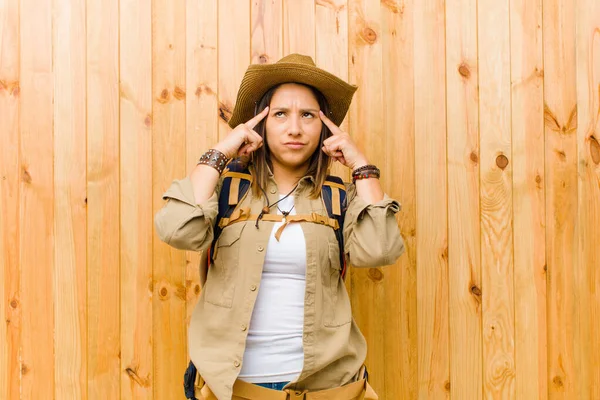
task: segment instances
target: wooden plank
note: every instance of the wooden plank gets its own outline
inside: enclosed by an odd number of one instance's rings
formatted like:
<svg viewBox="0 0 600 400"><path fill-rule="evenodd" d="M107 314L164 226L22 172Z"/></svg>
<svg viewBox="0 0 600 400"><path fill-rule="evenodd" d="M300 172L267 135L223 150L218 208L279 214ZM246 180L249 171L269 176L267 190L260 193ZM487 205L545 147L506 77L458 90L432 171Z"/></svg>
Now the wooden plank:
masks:
<svg viewBox="0 0 600 400"><path fill-rule="evenodd" d="M348 79L348 9L347 0L317 0L315 7L315 21L316 35L319 39L316 44L316 54L314 59L317 66L326 70L347 81ZM333 175L339 176L346 181L350 180L351 172L348 168L338 163L334 163L331 170ZM343 131L348 132L348 124L349 116L347 116L340 126Z"/></svg>
<svg viewBox="0 0 600 400"><path fill-rule="evenodd" d="M152 5L152 62L153 78L152 83L153 99L153 172L152 185L153 213L157 212L164 204L161 197L173 180L185 176L186 163L185 104L185 68L186 46L185 39L186 3L181 1L153 0ZM185 253L170 247L154 238L153 244L153 338L154 398L171 398L173 394L181 391L181 380L187 363L186 344L186 323Z"/></svg>
<svg viewBox="0 0 600 400"><path fill-rule="evenodd" d="M246 1L242 2L231 0L220 0L218 10L218 70L223 72L219 75L218 95L219 109L219 140L225 137L227 133L231 130L227 124L232 113L240 83L250 61L250 4Z"/></svg>
<svg viewBox="0 0 600 400"><path fill-rule="evenodd" d="M449 251L450 357L450 396L461 399L481 399L483 394L482 369L482 280L480 243L479 160L480 156L478 99L477 4L476 0L447 0L446 5L447 132L448 138L448 216Z"/></svg>
<svg viewBox="0 0 600 400"><path fill-rule="evenodd" d="M86 246L87 224L86 193L87 189L86 168L86 87L81 83L86 81L86 17L85 2L54 1L53 24L54 55L53 60L55 93L54 104L54 196L55 267L54 276L55 332L55 398L87 399L87 255Z"/></svg>
<svg viewBox="0 0 600 400"><path fill-rule="evenodd" d="M0 205L0 278L2 282L0 286L0 331L0 398L13 399L20 399L20 377L19 354L21 331L21 306L19 254L20 250L19 232L20 198L19 190L21 174L21 168L19 156L19 104L20 100L19 39L19 3L3 1L0 5L0 133Z"/></svg>
<svg viewBox="0 0 600 400"><path fill-rule="evenodd" d="M298 53L310 56L314 59L315 55L315 0L283 0L283 49L284 55L292 53Z"/></svg>
<svg viewBox="0 0 600 400"><path fill-rule="evenodd" d="M514 324L513 254L512 217L512 180L510 63L505 61L510 59L509 0L484 0L478 2L479 90L481 165L480 176L481 200L481 235L483 331L483 389L485 398L515 398Z"/></svg>
<svg viewBox="0 0 600 400"><path fill-rule="evenodd" d="M120 397L120 288L120 230L120 218L119 106L119 39L118 0L87 0L87 113L88 117L87 132L88 228L87 242L88 288L88 395L90 399L111 399Z"/></svg>
<svg viewBox="0 0 600 400"><path fill-rule="evenodd" d="M218 63L217 24L218 11L216 2L209 0L188 1L186 13L186 91L189 95L186 99L186 147L187 171L191 171L196 165L200 155L218 141L218 104L217 97L218 75L217 67ZM200 294L200 285L199 270L200 254L193 252L186 252L186 326L188 326L194 309Z"/></svg>
<svg viewBox="0 0 600 400"><path fill-rule="evenodd" d="M152 249L149 245L153 240L152 211L152 31L151 0L121 1L119 16L121 28L119 34L120 62L120 172L121 190L120 194L121 210L120 230L121 234L120 253L121 273L120 278L121 314L121 369L120 374L121 386L120 399L151 399L153 387L152 332Z"/></svg>
<svg viewBox="0 0 600 400"><path fill-rule="evenodd" d="M583 0L578 3L576 22L577 105L578 181L579 214L578 218L579 238L579 255L578 266L575 270L574 281L577 288L576 319L574 334L576 338L575 357L577 361L576 385L580 388L580 398L596 399L600 397L600 328L598 324L600 313L600 251L598 245L600 238L600 163L600 2L591 0Z"/></svg>
<svg viewBox="0 0 600 400"><path fill-rule="evenodd" d="M360 87L355 96L350 109L349 132L368 159L381 165L387 165L383 144L385 140L382 86L382 51L380 17L380 2L373 0L366 1L352 0L348 2L349 12L349 80ZM370 383L381 398L386 398L385 365L386 358L384 321L387 317L387 304L385 304L385 286L387 271L380 268L371 269L354 269L351 274L351 298L354 317L367 341L368 349L366 363L370 372Z"/></svg>
<svg viewBox="0 0 600 400"><path fill-rule="evenodd" d="M418 316L418 374L419 398L448 398L450 388L449 381L448 271L447 202L446 158L445 65L445 18L444 1L436 0L429 2L416 2L414 6L414 33L415 87L419 88L415 93L415 138L416 204L417 214L416 225Z"/></svg>
<svg viewBox="0 0 600 400"><path fill-rule="evenodd" d="M573 351L577 346L577 338L574 332L577 328L576 311L576 297L580 290L575 281L573 266L577 265L578 240L577 223L578 202L577 187L577 109L575 43L575 8L567 0L545 0L543 5L544 81L545 120L546 220L547 296L548 396L552 399L569 399L582 398L582 390L577 381L579 372Z"/></svg>
<svg viewBox="0 0 600 400"><path fill-rule="evenodd" d="M251 60L252 64L274 63L283 56L283 0L254 0L251 5Z"/></svg>
<svg viewBox="0 0 600 400"><path fill-rule="evenodd" d="M388 195L400 201L403 210L397 215L407 250L396 266L387 269L385 284L385 301L388 316L384 321L385 336L383 345L388 355L385 359L384 369L386 388L385 398L394 399L416 399L418 390L417 321L416 241L415 162L414 97L414 67L413 26L414 8L413 3L402 3L398 1L382 2L381 10L383 65L383 94L385 133L385 164L380 165L383 176L384 188Z"/></svg>
<svg viewBox="0 0 600 400"><path fill-rule="evenodd" d="M546 398L547 392L546 294L545 213L544 178L543 59L542 24L542 0L511 0L510 9L512 112L513 196L514 217L513 234L519 240L514 240L515 350L516 384L515 392L517 398L531 399Z"/></svg>
<svg viewBox="0 0 600 400"><path fill-rule="evenodd" d="M54 239L53 224L54 213L53 151L53 105L52 34L52 1L25 0L20 3L21 10L28 10L20 14L20 42L21 48L20 71L20 146L21 168L19 172L20 182L20 216L19 233L22 321L21 347L20 352L21 386L20 393L23 398L43 398L54 394L54 313L53 304Z"/></svg>

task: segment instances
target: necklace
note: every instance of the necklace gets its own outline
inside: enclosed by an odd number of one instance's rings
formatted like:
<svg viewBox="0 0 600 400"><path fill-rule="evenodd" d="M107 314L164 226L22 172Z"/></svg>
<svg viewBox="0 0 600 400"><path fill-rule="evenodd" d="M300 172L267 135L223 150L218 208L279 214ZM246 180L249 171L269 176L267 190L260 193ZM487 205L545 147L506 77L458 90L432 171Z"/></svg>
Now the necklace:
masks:
<svg viewBox="0 0 600 400"><path fill-rule="evenodd" d="M264 214L268 214L271 208L276 205L283 200L290 196L298 187L298 182L291 191L282 198L272 204L269 204L268 197L264 189L260 187L261 191L262 191L267 202L267 204L261 211L261 212L256 220L255 228L258 229L259 221L263 218ZM290 210L284 213L277 207L280 212L282 212L284 224L286 218L293 209L294 205Z"/></svg>
<svg viewBox="0 0 600 400"><path fill-rule="evenodd" d="M287 216L289 215L294 208L295 207L295 203L290 209L289 211L284 211L279 208L279 206L277 206L277 208L282 214L283 215L282 222L285 224Z"/></svg>

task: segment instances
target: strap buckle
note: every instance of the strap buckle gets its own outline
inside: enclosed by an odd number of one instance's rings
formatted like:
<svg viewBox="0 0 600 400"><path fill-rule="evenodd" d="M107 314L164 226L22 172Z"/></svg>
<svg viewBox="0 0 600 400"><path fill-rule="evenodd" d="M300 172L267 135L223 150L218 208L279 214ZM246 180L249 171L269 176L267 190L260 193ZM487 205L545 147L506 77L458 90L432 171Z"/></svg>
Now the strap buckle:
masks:
<svg viewBox="0 0 600 400"><path fill-rule="evenodd" d="M305 400L306 398L306 394L309 392L306 389L302 391L298 390L285 390L288 394L287 399L285 400Z"/></svg>

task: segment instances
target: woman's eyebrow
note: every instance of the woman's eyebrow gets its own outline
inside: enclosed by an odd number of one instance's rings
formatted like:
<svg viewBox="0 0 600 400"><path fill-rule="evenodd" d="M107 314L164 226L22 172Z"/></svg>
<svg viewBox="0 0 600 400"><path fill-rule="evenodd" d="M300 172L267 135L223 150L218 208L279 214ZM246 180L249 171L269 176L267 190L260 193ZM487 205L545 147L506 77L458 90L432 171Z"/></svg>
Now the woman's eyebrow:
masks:
<svg viewBox="0 0 600 400"><path fill-rule="evenodd" d="M271 107L271 110L274 111L289 111L289 108L285 107ZM311 112L318 113L319 110L317 109L308 108L306 109L301 109L298 111L303 112Z"/></svg>

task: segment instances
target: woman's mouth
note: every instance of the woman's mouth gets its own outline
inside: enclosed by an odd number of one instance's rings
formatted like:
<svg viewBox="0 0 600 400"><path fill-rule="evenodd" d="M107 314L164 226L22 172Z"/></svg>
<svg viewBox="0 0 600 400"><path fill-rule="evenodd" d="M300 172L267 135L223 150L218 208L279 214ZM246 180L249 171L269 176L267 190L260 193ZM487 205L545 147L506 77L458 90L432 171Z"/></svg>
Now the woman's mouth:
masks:
<svg viewBox="0 0 600 400"><path fill-rule="evenodd" d="M296 150L301 149L305 146L305 144L300 142L287 142L289 143L285 143L285 146L292 149Z"/></svg>

